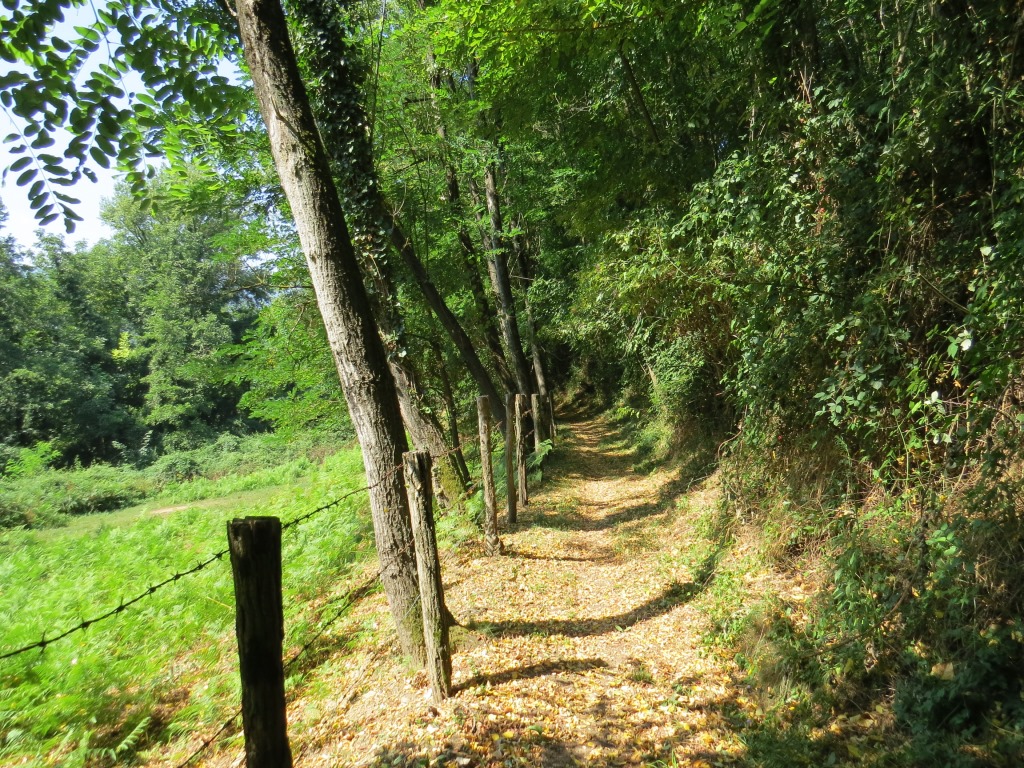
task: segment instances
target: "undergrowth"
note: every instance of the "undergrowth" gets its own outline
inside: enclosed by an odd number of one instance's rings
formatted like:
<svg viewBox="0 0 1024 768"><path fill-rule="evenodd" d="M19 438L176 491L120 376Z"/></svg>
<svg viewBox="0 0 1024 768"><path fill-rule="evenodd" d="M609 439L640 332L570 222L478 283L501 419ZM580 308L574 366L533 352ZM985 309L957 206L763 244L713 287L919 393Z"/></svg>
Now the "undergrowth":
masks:
<svg viewBox="0 0 1024 768"><path fill-rule="evenodd" d="M115 466L99 463L84 468L56 469L48 467L47 444L19 451L19 461L8 465L6 474L0 478L0 528L45 528L66 525L72 517L124 508L148 499L177 503L192 501L293 482L311 471L335 447L300 441L286 442L271 434L259 434L242 437L226 434L202 448L166 454L147 467L139 468L129 465Z"/></svg>
<svg viewBox="0 0 1024 768"><path fill-rule="evenodd" d="M809 434L765 441L742 435L722 444L714 483L719 487L718 502L696 514L680 565L694 574L714 563L705 588L694 602L709 618L706 651L733 659L758 693L761 717L740 727L750 765L1016 766L1024 759L1024 617L1024 579L1017 565L1024 547L1024 524L1020 515L1021 483L1015 462L1007 459L951 482L919 474L891 487L864 480L839 446ZM686 451L670 452L673 431L662 418L643 423L644 413L621 408L615 416L644 461L686 463L693 460Z"/></svg>

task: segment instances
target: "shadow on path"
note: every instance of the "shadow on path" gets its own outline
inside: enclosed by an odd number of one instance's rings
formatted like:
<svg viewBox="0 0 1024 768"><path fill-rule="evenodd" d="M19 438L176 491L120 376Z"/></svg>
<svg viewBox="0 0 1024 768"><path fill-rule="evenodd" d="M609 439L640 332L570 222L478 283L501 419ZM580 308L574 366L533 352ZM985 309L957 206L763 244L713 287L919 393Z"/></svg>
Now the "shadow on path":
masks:
<svg viewBox="0 0 1024 768"><path fill-rule="evenodd" d="M528 552L513 550L507 551L505 556L514 559L521 559L539 561L566 562L587 562L591 563L610 562L616 558L611 555L605 555L590 557L556 556L540 555Z"/></svg>
<svg viewBox="0 0 1024 768"><path fill-rule="evenodd" d="M578 673L608 666L607 662L598 658L583 659L552 660L521 667L514 668L497 673L477 675L463 682L454 689L456 693L482 685L496 686L516 680L530 679L557 673Z"/></svg>
<svg viewBox="0 0 1024 768"><path fill-rule="evenodd" d="M686 584L673 582L659 594L628 612L612 616L586 619L554 619L531 622L510 621L500 622L469 622L468 629L501 636L523 636L535 634L574 637L594 636L622 630L670 611L674 608L691 600L705 590L714 577L718 560L723 550L719 549L707 558L698 570L693 581Z"/></svg>

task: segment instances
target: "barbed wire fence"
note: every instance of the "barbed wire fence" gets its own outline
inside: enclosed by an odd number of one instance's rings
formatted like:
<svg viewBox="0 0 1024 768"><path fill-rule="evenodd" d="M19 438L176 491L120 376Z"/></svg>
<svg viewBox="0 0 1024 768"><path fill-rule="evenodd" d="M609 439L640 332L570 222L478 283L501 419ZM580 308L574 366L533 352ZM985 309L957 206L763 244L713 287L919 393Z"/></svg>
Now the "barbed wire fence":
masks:
<svg viewBox="0 0 1024 768"><path fill-rule="evenodd" d="M304 644L283 666L286 672L295 665L335 623L343 617L351 606L365 595L374 585L388 567L382 566L341 597L342 605L331 617L320 625L315 632ZM242 707L237 707L212 735L207 738L183 761L177 764L175 768L187 768L191 765L219 740L223 734L231 728L242 715ZM402 620L408 618L412 611L420 609L420 599L418 595L402 616ZM448 566L456 557L454 552L447 552L441 563ZM405 554L413 549L411 544L400 550L399 554ZM380 655L380 648L371 654L371 660ZM351 700L351 692L344 699Z"/></svg>
<svg viewBox="0 0 1024 768"><path fill-rule="evenodd" d="M0 654L1 661L35 650L43 651L50 645L80 631L84 631L98 623L121 614L132 606L185 577L199 573L228 554L229 550L225 548L214 553L191 568L174 573L161 581L153 584L130 599L121 601L117 606L89 619L83 620L76 624L48 638L45 632L39 640ZM318 514L336 507L349 497L368 490L371 486L366 486L347 493L335 500L302 515L281 526L282 530L292 528Z"/></svg>
<svg viewBox="0 0 1024 768"><path fill-rule="evenodd" d="M123 600L115 607L48 637L45 632L39 640L0 654L0 662L36 650L44 652L48 646L79 632L83 632L96 624L120 615L138 603L152 596L162 589L187 577L203 571L229 554L229 547L215 552L192 567L176 572L146 588L127 600ZM340 598L341 604L284 664L284 670L290 670L308 653L330 628L346 614L353 604L367 594L389 566L381 566ZM298 516L281 525L282 532L292 529L318 515L338 507L353 496L370 491L386 482L395 474L403 471L403 464L399 463L386 471L374 482L349 491L335 499ZM238 706L211 736L204 740L177 768L188 768L227 732L241 716L242 710ZM452 448L444 452L431 456L433 462L451 455L460 449ZM419 607L418 596L402 618L407 619L412 610ZM411 541L397 554L402 555L411 550L414 545ZM443 561L448 564L455 555L450 552Z"/></svg>
<svg viewBox="0 0 1024 768"><path fill-rule="evenodd" d="M284 663L284 670L288 671L304 656L327 631L332 626L344 616L352 605L368 593L377 581L384 569L377 570L340 598L342 604L340 608L332 614L330 618L323 622L299 650L294 653L288 661ZM208 749L230 728L234 725L243 712L239 705L212 735L207 738L182 762L178 764L176 768L186 768L201 756Z"/></svg>
<svg viewBox="0 0 1024 768"><path fill-rule="evenodd" d="M201 572L214 563L220 561L229 551L227 547L214 553L192 567L172 574L161 581L151 585L128 600L123 600L115 607L48 637L45 631L39 640L0 654L1 661L35 650L45 651L48 646L78 632L84 631L96 624L124 613L127 609L149 597L165 587L177 582L183 578ZM347 492L334 500L292 519L281 526L282 532L291 529L324 512L336 508L352 496L372 490L389 480L392 475L402 470L402 464L389 468L376 482ZM453 454L457 449L452 449L430 457L433 461Z"/></svg>

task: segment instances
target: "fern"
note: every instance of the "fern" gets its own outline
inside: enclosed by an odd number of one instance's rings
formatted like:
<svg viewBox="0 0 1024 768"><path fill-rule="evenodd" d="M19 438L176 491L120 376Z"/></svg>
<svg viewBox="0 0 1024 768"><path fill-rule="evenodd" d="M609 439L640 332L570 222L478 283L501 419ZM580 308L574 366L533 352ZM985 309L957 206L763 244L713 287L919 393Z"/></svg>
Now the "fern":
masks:
<svg viewBox="0 0 1024 768"><path fill-rule="evenodd" d="M231 575L226 563L217 563L156 593L117 616L38 650L5 661L0 697L0 764L65 764L103 764L128 760L154 726L149 717L163 694L187 691L186 702L169 720L162 735L186 733L221 720L239 696L234 647ZM255 503L262 512L287 520L333 500L364 483L360 452L351 449L327 458L322 466L310 467L300 480L260 497L204 509L193 508L162 516L101 517L112 522L91 529L56 532L8 531L0 535L0 653L79 623L224 546L224 520L252 512ZM337 584L339 570L366 550L358 546L370 534L365 493L288 531L282 545L287 633L298 645L319 623L309 606ZM92 747L85 729L110 729L129 710L142 718L116 746ZM294 459L288 460L282 476L293 473Z"/></svg>
<svg viewBox="0 0 1024 768"><path fill-rule="evenodd" d="M112 748L107 748L99 751L102 756L106 757L112 761L116 761L121 757L135 752L139 742L143 736L151 721L151 717L145 715L132 731L118 744Z"/></svg>
<svg viewBox="0 0 1024 768"><path fill-rule="evenodd" d="M527 459L527 469L535 469L541 466L546 459L553 451L553 444L551 440L544 440L537 446L536 450L529 455Z"/></svg>

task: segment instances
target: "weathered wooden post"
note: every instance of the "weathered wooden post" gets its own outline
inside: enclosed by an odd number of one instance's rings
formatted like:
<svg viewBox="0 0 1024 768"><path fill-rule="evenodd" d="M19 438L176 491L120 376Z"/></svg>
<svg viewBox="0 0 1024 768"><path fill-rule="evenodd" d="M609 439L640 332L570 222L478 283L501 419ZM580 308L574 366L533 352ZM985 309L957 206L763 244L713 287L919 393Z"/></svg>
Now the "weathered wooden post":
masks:
<svg viewBox="0 0 1024 768"><path fill-rule="evenodd" d="M508 525L514 525L517 521L517 483L515 471L515 457L517 442L516 436L518 419L515 415L515 408L516 396L510 392L506 397L505 459L506 499L506 521Z"/></svg>
<svg viewBox="0 0 1024 768"><path fill-rule="evenodd" d="M275 517L249 517L228 521L227 528L236 604L236 633L238 641L242 690L242 714L247 768L292 768L292 758L288 741L282 653L284 636L281 577L281 522Z"/></svg>
<svg viewBox="0 0 1024 768"><path fill-rule="evenodd" d="M491 441L491 416L489 396L481 396L477 398L482 481L485 506L483 525L486 551L490 555L499 555L504 554L504 547L499 537L496 504L496 495L493 472Z"/></svg>
<svg viewBox="0 0 1024 768"><path fill-rule="evenodd" d="M553 395L549 393L546 399L546 406L548 413L548 422L550 434L550 437L553 441L557 434L557 424L555 418Z"/></svg>
<svg viewBox="0 0 1024 768"><path fill-rule="evenodd" d="M431 461L429 453L421 451L403 453L405 479L412 522L419 583L427 663L427 672L434 700L439 702L448 697L451 691L452 665L448 629L432 508Z"/></svg>
<svg viewBox="0 0 1024 768"><path fill-rule="evenodd" d="M531 409L533 418L534 432L534 448L535 452L539 452L541 448L541 443L547 439L546 418L546 409L541 407L542 399L539 394L531 394Z"/></svg>
<svg viewBox="0 0 1024 768"><path fill-rule="evenodd" d="M529 502L527 483L527 468L526 464L527 448L526 422L527 416L527 396L523 394L517 394L515 400L514 422L515 426L515 450L517 485L517 493L520 504L524 507L528 506Z"/></svg>

